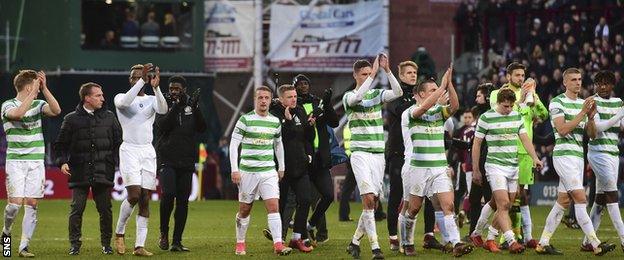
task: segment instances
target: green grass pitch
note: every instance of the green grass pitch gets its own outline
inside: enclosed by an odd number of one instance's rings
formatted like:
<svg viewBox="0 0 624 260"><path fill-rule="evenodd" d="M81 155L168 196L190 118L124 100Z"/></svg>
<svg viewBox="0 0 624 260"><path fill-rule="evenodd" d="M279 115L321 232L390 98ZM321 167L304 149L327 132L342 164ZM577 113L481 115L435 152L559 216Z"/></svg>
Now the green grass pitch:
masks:
<svg viewBox="0 0 624 260"><path fill-rule="evenodd" d="M186 253L175 253L160 250L157 246L159 231L159 214L157 202L151 202L151 215L146 246L159 259L183 258L197 259L278 259L272 252L271 243L263 237L261 231L266 225L266 212L261 201L256 202L251 217L251 223L247 236L247 256L234 256L235 234L234 216L237 210L237 201L199 201L190 203L188 220L182 243L193 251ZM70 200L42 200L39 207L37 228L30 246L31 251L39 258L66 258L69 247L67 225ZM301 259L350 259L345 250L355 229L356 222L338 222L336 202L328 211L329 241L308 254L298 252L279 258ZM571 230L561 223L551 241L555 246L564 252L564 256L557 257L547 256L539 256L532 250L527 250L521 255L511 255L505 251L499 254L492 254L482 249L478 249L465 258L480 259L493 256L499 259L525 259L546 258L569 259L585 259L594 257L590 253L580 252L579 247L582 237L582 230ZM105 256L100 253L98 215L93 202L90 200L85 211L83 223L83 243L80 256L75 258L107 259L118 258L117 255ZM624 254L608 214L604 214L598 238L618 244L617 249L602 258L624 259ZM422 217L418 217L416 230L417 258L425 257L429 259L452 258L452 256L435 250L426 250L421 247L423 224ZM387 259L408 258L388 249L386 221L376 223L382 249ZM533 236L537 238L541 234L549 206L532 207L534 228ZM17 256L17 249L21 232L21 221L24 209L20 209L20 213L14 225L12 247L13 257ZM128 250L134 246L136 209L127 227L126 244ZM362 242L362 259L369 259L371 255L369 242L364 238ZM357 219L361 210L360 204L352 203L351 217ZM119 201L113 204L113 227L115 226L119 209ZM462 237L469 231L465 225L461 232ZM124 257L133 257L130 250Z"/></svg>

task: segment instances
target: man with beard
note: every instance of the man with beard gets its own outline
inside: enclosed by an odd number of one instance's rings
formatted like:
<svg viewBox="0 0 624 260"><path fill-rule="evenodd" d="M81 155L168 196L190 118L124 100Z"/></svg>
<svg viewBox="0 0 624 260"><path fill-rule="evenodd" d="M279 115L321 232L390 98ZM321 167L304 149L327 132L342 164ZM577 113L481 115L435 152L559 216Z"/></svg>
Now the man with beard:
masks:
<svg viewBox="0 0 624 260"><path fill-rule="evenodd" d="M533 136L533 124L537 121L545 121L548 117L548 111L535 92L535 82L532 78L525 81L526 68L522 63L514 62L507 66L506 77L508 83L501 88L510 88L516 95L516 103L513 109L519 112L522 117L528 137L532 140ZM518 160L519 174L518 183L520 187L518 191L518 196L519 202L511 202L520 209L524 243L529 248L536 248L538 241L532 238L532 224L530 211L528 203L528 187L534 183L534 179L532 167L533 163L522 143L518 139ZM496 110L498 90L494 90L490 96L490 106Z"/></svg>
<svg viewBox="0 0 624 260"><path fill-rule="evenodd" d="M160 232L159 247L163 250L169 250L169 222L175 200L176 207L174 215L174 223L173 239L170 250L174 252L190 251L181 242L188 213L188 201L192 188L192 179L198 157L197 152L198 145L196 135L205 131L207 126L199 107L199 92L195 92L192 98L187 93L187 83L185 77L174 75L169 80L169 86L168 101L170 108L169 112L163 116L157 116L156 123L157 142L156 147L159 164L159 175L162 193L160 204Z"/></svg>
<svg viewBox="0 0 624 260"><path fill-rule="evenodd" d="M329 137L328 126L332 128L338 127L339 123L339 119L335 111L331 102L332 92L331 88L325 89L322 99L310 93L311 82L309 78L301 73L294 78L293 83L297 92L297 104L301 105L308 116L312 115L315 119L315 138L313 144L313 151L310 175L310 180L320 195L319 201L313 200L312 205L314 210L309 219L308 232L314 246L317 241L324 242L328 240L328 233L325 218L325 213L329 207L333 200L333 185L330 173L331 164L330 141Z"/></svg>

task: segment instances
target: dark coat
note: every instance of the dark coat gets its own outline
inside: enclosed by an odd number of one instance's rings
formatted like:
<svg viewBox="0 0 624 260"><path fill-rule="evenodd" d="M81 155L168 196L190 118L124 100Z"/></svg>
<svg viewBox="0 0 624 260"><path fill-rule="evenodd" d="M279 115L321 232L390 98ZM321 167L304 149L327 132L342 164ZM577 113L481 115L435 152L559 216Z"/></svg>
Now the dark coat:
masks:
<svg viewBox="0 0 624 260"><path fill-rule="evenodd" d="M54 146L55 161L59 167L66 163L69 165L71 175L69 178L69 188L84 186L89 186L95 184L101 184L112 187L114 183L115 168L119 162L119 147L122 142L122 129L114 113L106 109L99 109L90 114L83 108L83 103L81 102L74 111L65 116L58 136Z"/></svg>
<svg viewBox="0 0 624 260"><path fill-rule="evenodd" d="M310 163L310 159L313 153L313 144L315 136L314 129L307 121L307 116L304 109L298 106L289 110L293 117L290 121L285 118L285 108L280 104L274 102L271 107L270 112L280 120L281 124L281 129L282 141L284 149L285 171L285 176L289 178L298 178L308 173L308 166Z"/></svg>
<svg viewBox="0 0 624 260"><path fill-rule="evenodd" d="M189 101L188 95L181 98L182 102L169 105L170 109L168 113L164 115L157 115L155 124L156 134L156 148L158 161L158 165L185 169L194 171L196 163L198 159L198 144L196 134L204 132L208 127L198 106L194 108L187 104Z"/></svg>

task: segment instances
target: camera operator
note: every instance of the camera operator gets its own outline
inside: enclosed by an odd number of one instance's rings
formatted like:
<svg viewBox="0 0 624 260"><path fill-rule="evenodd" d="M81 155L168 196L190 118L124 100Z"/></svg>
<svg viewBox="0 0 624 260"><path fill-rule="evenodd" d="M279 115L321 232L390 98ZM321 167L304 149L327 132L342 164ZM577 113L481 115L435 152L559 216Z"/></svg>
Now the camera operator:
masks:
<svg viewBox="0 0 624 260"><path fill-rule="evenodd" d="M156 144L162 197L160 201L160 232L159 247L163 250L169 250L169 242L168 237L170 215L173 210L174 202L176 200L176 207L174 215L174 223L173 240L171 244L171 251L177 252L182 251L190 251L180 243L184 229L188 212L188 200L192 187L192 178L197 160L198 143L196 139L196 134L204 132L207 127L206 123L199 107L199 88L190 96L186 93L187 83L184 77L175 75L169 79L169 92L166 96L170 109L166 115L156 117L156 125L157 140Z"/></svg>

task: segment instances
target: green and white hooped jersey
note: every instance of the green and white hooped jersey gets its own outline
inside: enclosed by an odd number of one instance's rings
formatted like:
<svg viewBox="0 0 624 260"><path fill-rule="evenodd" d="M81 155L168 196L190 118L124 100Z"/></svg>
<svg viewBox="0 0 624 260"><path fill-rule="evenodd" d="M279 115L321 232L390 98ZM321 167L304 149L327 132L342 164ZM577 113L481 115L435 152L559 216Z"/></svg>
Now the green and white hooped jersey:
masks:
<svg viewBox="0 0 624 260"><path fill-rule="evenodd" d="M555 128L554 119L563 116L566 122L573 120L573 118L581 112L584 103L584 99L578 98L574 100L570 99L562 93L551 100L549 107L550 115L555 137L555 146L553 152L553 156L574 156L583 159L584 157L583 140L584 129L587 119L585 118L568 134L565 136L560 136L558 132Z"/></svg>
<svg viewBox="0 0 624 260"><path fill-rule="evenodd" d="M384 153L385 146L382 113L382 98L384 90L378 89L373 89L366 92L363 99L357 104L353 106L349 106L347 102L349 96L355 95L354 91L348 91L343 97L343 104L347 115L349 128L352 134L351 141L351 152L359 151L373 153Z"/></svg>
<svg viewBox="0 0 624 260"><path fill-rule="evenodd" d="M239 168L241 172L252 173L272 173L276 171L276 167L274 159L274 146L277 138L281 138L281 125L279 119L269 113L267 116L261 116L255 113L255 110L239 117L232 134L234 138L241 139L241 147Z"/></svg>
<svg viewBox="0 0 624 260"><path fill-rule="evenodd" d="M418 107L417 103L407 109L408 116L406 117L409 121L407 124L412 144L412 151L410 159L410 164L415 167L420 168L446 168L448 165L445 152L444 141L444 125L446 118L443 107L437 104L432 107L418 118L412 118L412 111Z"/></svg>
<svg viewBox="0 0 624 260"><path fill-rule="evenodd" d="M621 121L603 132L598 132L596 138L590 141L588 145L589 150L600 152L616 156L620 155L618 145L619 140L620 126L624 125L624 121ZM595 116L595 121L605 121L610 119L617 114L619 110L623 109L623 103L621 99L616 97L605 99L598 96L594 99L597 106L597 112Z"/></svg>
<svg viewBox="0 0 624 260"><path fill-rule="evenodd" d="M487 157L485 163L495 165L506 167L518 167L518 146L519 134L526 133L521 115L514 109L509 115L503 115L494 110L493 108L479 116L475 137L481 138L486 140L488 147Z"/></svg>
<svg viewBox="0 0 624 260"><path fill-rule="evenodd" d="M43 160L45 155L45 146L42 128L42 118L43 114L42 107L48 103L42 100L34 100L22 119L20 120L10 120L7 116L8 110L18 108L22 102L14 98L4 102L1 107L2 121L8 144L6 160L26 161Z"/></svg>

